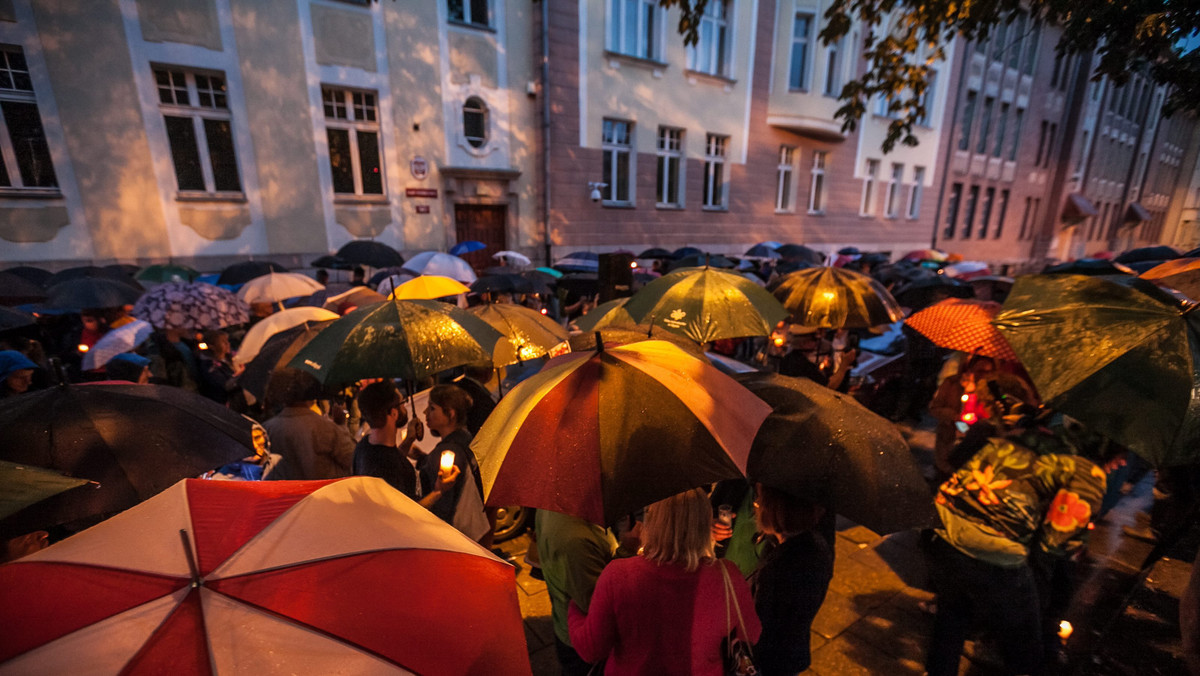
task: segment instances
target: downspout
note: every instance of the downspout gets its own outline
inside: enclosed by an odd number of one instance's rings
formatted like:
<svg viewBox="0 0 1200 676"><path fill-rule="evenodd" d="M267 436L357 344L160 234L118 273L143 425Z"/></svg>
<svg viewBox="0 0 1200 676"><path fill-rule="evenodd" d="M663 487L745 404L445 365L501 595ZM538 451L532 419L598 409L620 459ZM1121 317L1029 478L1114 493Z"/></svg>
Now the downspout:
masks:
<svg viewBox="0 0 1200 676"><path fill-rule="evenodd" d="M969 69L967 60L971 58L970 50L966 49L966 41L960 39L960 43L956 48L956 54L960 52L966 55L960 59L960 72L957 86L955 92L955 97L949 124L949 138L947 142L943 164L942 178L939 188L931 238L931 248L936 249L939 235L945 189L951 170L951 156L955 142L954 130L956 129L958 111L963 94L966 74Z"/></svg>
<svg viewBox="0 0 1200 676"><path fill-rule="evenodd" d="M543 227L545 266L552 264L551 252L551 228L550 224L551 194L550 168L551 158L551 131L550 118L551 108L549 96L550 52L549 29L549 8L550 0L541 0L541 40L542 44L541 65L541 91L543 108L542 113L543 141L542 155L543 183L542 189Z"/></svg>

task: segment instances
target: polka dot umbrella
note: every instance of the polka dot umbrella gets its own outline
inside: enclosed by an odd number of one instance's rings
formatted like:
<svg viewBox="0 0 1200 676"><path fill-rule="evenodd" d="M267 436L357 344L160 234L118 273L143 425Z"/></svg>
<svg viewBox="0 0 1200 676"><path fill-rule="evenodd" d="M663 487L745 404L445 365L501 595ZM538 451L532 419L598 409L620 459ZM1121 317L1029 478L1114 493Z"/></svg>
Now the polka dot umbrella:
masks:
<svg viewBox="0 0 1200 676"><path fill-rule="evenodd" d="M161 285L144 294L134 306L132 313L136 318L144 320L161 329L176 328L180 329L201 330L217 329L249 322L249 309L246 303L229 291L214 285L196 282L169 282Z"/></svg>

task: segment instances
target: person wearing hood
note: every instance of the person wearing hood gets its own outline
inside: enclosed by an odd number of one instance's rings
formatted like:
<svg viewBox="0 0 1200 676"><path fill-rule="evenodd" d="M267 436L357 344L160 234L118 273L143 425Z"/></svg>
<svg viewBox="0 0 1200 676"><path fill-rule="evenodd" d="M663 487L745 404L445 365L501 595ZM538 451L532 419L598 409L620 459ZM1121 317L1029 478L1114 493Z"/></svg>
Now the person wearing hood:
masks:
<svg viewBox="0 0 1200 676"><path fill-rule="evenodd" d="M34 371L40 367L22 353L15 350L0 350L0 398L6 398L23 394L31 388Z"/></svg>

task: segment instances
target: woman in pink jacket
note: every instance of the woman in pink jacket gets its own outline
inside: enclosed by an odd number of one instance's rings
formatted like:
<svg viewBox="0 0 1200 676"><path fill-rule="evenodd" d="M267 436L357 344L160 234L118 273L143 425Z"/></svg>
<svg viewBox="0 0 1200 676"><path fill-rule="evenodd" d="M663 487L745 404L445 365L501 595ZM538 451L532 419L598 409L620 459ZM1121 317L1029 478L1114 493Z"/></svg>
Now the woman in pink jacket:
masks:
<svg viewBox="0 0 1200 676"><path fill-rule="evenodd" d="M612 561L600 575L587 615L571 604L568 621L571 640L580 657L593 664L606 659L605 674L721 675L723 671L722 639L739 623L733 610L727 620L723 567L728 571L745 625L739 633L752 644L758 640L761 629L748 586L734 564L715 558L710 531L712 514L708 498L701 489L693 489L648 506L641 534L643 545L637 557Z"/></svg>

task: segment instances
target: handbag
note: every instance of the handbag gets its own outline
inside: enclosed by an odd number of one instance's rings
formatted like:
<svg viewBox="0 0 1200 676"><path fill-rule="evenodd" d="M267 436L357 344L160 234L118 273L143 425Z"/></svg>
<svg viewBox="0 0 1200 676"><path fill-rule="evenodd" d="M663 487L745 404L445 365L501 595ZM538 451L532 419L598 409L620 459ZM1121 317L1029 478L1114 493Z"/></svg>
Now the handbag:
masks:
<svg viewBox="0 0 1200 676"><path fill-rule="evenodd" d="M752 650L749 642L739 637L738 628L745 635L745 626L743 617L733 584L726 566L722 560L716 563L720 567L724 582L727 628L727 635L722 641L722 649L724 673L728 676L756 676L759 671L753 660ZM737 626L732 625L731 605L737 616Z"/></svg>

